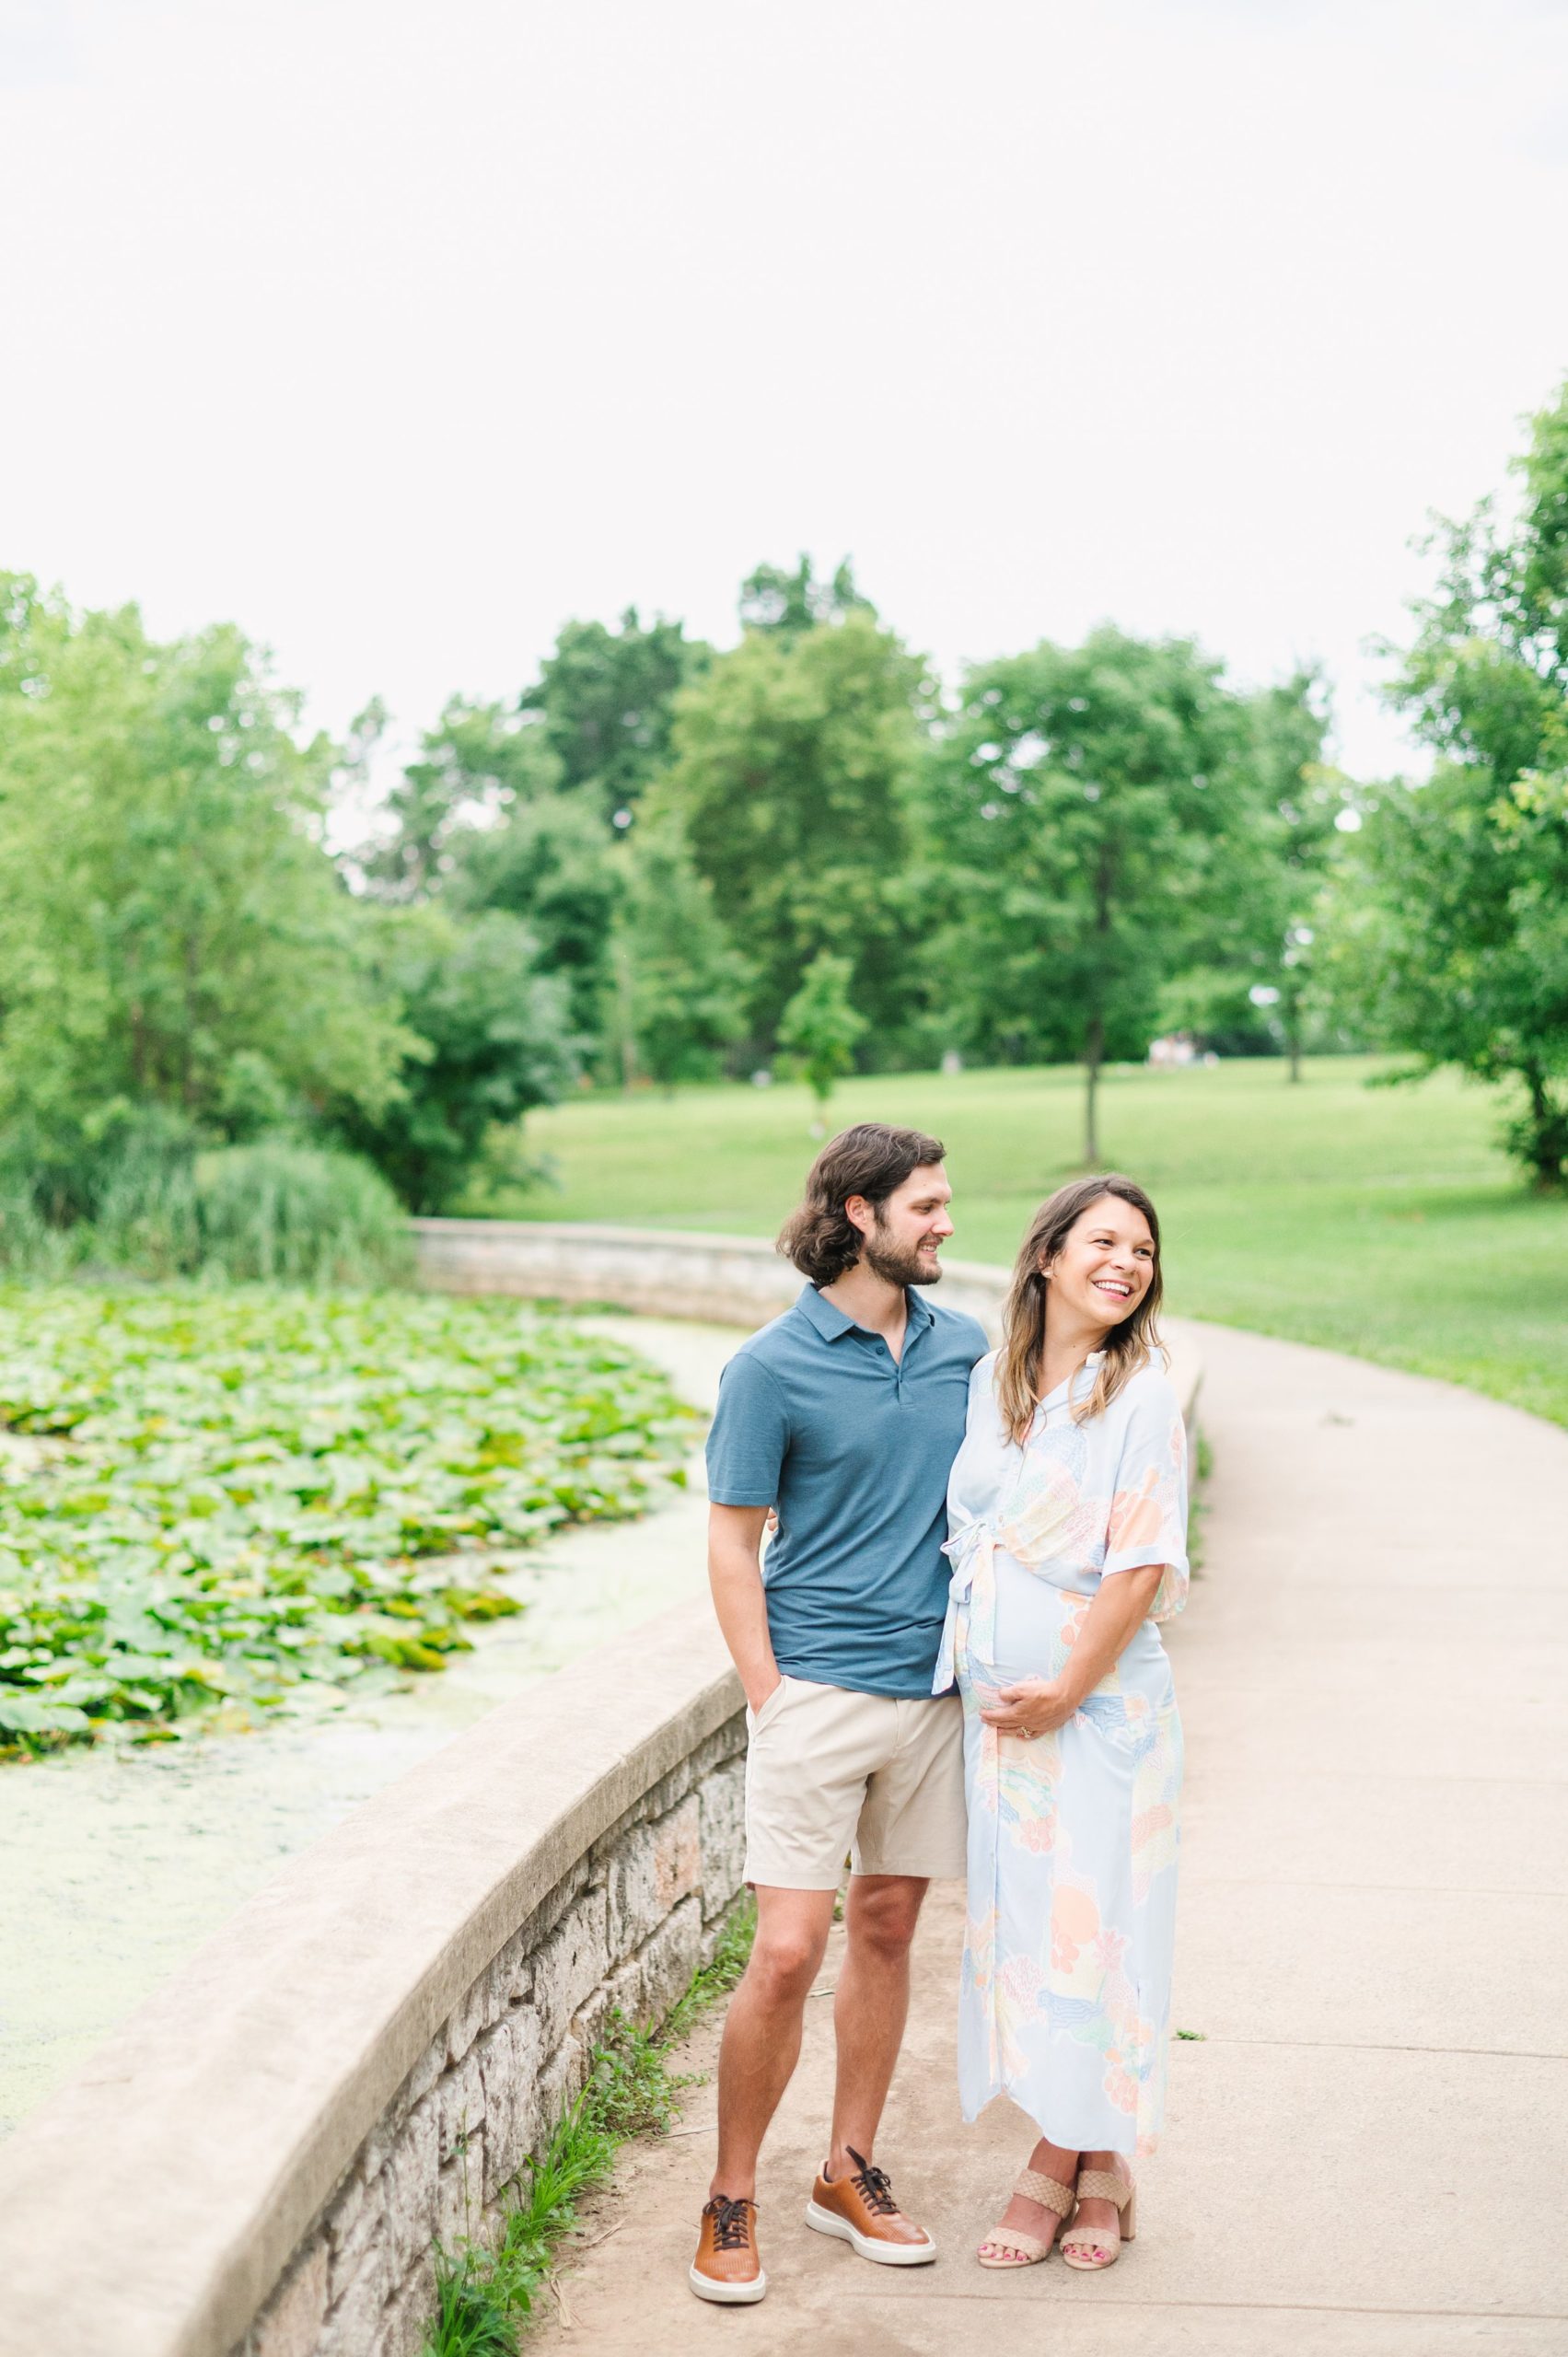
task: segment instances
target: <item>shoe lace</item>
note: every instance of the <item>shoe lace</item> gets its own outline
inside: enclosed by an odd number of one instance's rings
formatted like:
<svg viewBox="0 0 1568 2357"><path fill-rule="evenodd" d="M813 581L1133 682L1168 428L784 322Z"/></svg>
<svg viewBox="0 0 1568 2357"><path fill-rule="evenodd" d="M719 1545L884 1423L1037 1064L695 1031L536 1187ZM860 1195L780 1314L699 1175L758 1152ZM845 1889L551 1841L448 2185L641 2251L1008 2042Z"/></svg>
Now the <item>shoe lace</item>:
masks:
<svg viewBox="0 0 1568 2357"><path fill-rule="evenodd" d="M714 2220L714 2247L717 2251L743 2250L749 2247L749 2222L748 2213L752 2205L746 2198L730 2199L720 2196L713 2199L706 2206L706 2211Z"/></svg>
<svg viewBox="0 0 1568 2357"><path fill-rule="evenodd" d="M877 2215L897 2215L899 2206L892 2194L889 2179L886 2172L868 2163L853 2148L849 2148L851 2157L858 2165L852 2181L859 2190L868 2208Z"/></svg>

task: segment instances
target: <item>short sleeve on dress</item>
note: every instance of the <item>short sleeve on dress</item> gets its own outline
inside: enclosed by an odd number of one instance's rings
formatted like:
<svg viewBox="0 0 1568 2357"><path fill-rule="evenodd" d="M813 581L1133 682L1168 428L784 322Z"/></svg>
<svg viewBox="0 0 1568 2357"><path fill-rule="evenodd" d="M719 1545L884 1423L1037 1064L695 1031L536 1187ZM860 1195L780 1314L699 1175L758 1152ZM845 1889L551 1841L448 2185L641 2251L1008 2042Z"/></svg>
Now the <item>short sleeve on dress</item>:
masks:
<svg viewBox="0 0 1568 2357"><path fill-rule="evenodd" d="M1189 1584L1186 1433L1175 1389L1164 1376L1149 1371L1135 1379L1130 1390L1108 1527L1103 1575L1158 1563L1165 1567L1148 1618L1159 1622L1172 1619L1186 1604Z"/></svg>

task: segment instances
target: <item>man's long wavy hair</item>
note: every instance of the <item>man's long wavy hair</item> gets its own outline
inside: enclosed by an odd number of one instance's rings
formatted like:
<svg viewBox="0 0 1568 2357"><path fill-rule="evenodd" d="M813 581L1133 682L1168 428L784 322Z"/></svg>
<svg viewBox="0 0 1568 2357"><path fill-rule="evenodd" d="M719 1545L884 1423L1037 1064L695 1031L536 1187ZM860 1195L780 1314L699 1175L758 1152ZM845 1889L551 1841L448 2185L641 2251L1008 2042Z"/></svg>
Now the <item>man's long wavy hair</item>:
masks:
<svg viewBox="0 0 1568 2357"><path fill-rule="evenodd" d="M850 1197L862 1196L880 1213L881 1204L919 1167L943 1163L946 1149L938 1139L919 1131L870 1122L854 1125L830 1141L818 1155L807 1176L803 1202L782 1228L776 1246L819 1288L831 1283L859 1261L864 1239L843 1209Z"/></svg>
<svg viewBox="0 0 1568 2357"><path fill-rule="evenodd" d="M1073 1421L1082 1422L1100 1414L1156 1353L1166 1355L1156 1323L1163 1295L1158 1217L1146 1191L1123 1175L1113 1173L1072 1182L1059 1189L1037 1212L1019 1252L1003 1313L1003 1339L995 1369L994 1392L1004 1426L1013 1440L1021 1444L1029 1432L1040 1394L1049 1283L1043 1267L1057 1257L1078 1221L1096 1202L1109 1194L1137 1210L1145 1218L1156 1248L1151 1284L1132 1314L1106 1335L1092 1390L1073 1408Z"/></svg>

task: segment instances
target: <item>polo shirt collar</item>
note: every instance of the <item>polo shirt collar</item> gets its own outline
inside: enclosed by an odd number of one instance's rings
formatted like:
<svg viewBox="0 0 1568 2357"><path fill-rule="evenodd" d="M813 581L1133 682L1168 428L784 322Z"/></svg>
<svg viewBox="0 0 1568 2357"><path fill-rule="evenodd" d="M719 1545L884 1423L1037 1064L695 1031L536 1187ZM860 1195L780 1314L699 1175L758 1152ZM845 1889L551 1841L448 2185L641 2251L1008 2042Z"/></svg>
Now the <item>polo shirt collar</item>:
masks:
<svg viewBox="0 0 1568 2357"><path fill-rule="evenodd" d="M834 1341L846 1332L864 1330L836 1305L828 1301L815 1284L808 1282L800 1295L797 1306L824 1339ZM934 1323L935 1313L929 1303L914 1288L905 1288L907 1323L912 1330L928 1327Z"/></svg>

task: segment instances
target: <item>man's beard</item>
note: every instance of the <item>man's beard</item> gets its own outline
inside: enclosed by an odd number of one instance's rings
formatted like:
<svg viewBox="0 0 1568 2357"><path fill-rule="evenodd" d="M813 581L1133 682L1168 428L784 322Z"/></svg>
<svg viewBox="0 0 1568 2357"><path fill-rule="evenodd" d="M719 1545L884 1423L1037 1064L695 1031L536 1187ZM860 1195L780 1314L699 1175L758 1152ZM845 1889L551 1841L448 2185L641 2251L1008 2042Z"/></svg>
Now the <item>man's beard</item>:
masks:
<svg viewBox="0 0 1568 2357"><path fill-rule="evenodd" d="M925 1265L919 1260L917 1248L900 1248L893 1242L878 1212L876 1215L873 1234L865 1239L862 1256L866 1265L885 1282L900 1287L932 1285L941 1281L940 1264Z"/></svg>

